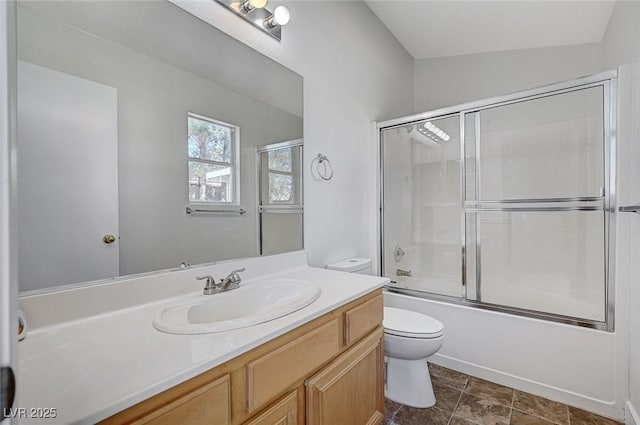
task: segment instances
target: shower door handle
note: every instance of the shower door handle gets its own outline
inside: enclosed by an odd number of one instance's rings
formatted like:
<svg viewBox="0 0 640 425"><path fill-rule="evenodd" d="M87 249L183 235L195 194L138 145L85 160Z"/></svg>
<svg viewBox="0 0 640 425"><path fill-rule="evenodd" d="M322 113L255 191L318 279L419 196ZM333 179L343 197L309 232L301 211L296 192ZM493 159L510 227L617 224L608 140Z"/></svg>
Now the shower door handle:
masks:
<svg viewBox="0 0 640 425"><path fill-rule="evenodd" d="M625 206L619 207L619 212L631 212L640 213L640 204L636 204L636 205Z"/></svg>

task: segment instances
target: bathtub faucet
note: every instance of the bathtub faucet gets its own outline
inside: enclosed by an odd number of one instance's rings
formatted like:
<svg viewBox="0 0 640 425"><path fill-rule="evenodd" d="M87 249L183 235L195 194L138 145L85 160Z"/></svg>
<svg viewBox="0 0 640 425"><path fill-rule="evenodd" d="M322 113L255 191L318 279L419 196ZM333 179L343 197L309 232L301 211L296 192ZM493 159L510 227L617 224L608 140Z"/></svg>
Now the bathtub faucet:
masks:
<svg viewBox="0 0 640 425"><path fill-rule="evenodd" d="M396 275L399 276L411 277L412 275L412 274L411 270L407 270L397 269L396 271Z"/></svg>

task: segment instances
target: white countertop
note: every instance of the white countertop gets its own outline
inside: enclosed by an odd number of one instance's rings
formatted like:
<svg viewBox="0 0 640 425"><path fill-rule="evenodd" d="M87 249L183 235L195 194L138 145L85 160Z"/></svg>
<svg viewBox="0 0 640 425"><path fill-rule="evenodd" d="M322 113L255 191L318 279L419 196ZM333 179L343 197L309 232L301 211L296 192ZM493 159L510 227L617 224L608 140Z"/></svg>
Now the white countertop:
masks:
<svg viewBox="0 0 640 425"><path fill-rule="evenodd" d="M19 345L18 406L26 408L56 408L56 419L23 418L19 423L76 424L95 423L229 360L384 285L389 279L379 277L343 273L296 264L295 268L267 275L271 278L303 279L317 284L322 292L319 298L309 306L276 320L237 330L201 335L175 335L160 332L153 327L153 319L163 308L195 295L193 293L64 322L34 330ZM259 284L258 279L250 279L243 284ZM235 263L228 263L228 269Z"/></svg>

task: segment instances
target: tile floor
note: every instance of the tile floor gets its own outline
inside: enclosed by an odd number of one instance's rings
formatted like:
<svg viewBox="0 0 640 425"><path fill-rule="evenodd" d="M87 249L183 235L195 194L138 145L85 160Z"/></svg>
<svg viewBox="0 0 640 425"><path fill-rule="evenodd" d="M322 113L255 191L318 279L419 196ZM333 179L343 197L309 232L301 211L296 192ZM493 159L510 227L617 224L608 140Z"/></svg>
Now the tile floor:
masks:
<svg viewBox="0 0 640 425"><path fill-rule="evenodd" d="M429 366L437 402L435 406L427 409L413 408L386 399L384 425L552 425L619 425L619 422L579 409L464 374L430 363Z"/></svg>

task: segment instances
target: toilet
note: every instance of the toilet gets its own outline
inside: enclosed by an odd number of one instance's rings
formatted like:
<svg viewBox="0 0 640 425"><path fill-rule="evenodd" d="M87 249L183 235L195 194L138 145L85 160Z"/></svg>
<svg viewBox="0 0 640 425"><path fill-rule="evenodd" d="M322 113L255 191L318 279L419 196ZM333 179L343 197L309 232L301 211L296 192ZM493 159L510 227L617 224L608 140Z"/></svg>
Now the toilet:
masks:
<svg viewBox="0 0 640 425"><path fill-rule="evenodd" d="M444 325L439 321L427 315L404 309L385 306L383 324L384 330L385 372L385 397L393 401L413 407L424 408L433 406L436 401L429 373L426 359L437 352L442 345L445 336ZM328 269L361 274L371 274L372 270L371 260L359 257L341 261L327 265Z"/></svg>
<svg viewBox="0 0 640 425"><path fill-rule="evenodd" d="M436 401L428 369L426 358L436 353L442 345L445 336L443 324L430 316L404 309L389 307L384 307L384 344L386 368L386 375L385 396L389 399L408 406L424 408L433 406Z"/></svg>

